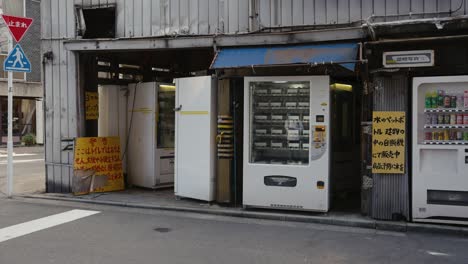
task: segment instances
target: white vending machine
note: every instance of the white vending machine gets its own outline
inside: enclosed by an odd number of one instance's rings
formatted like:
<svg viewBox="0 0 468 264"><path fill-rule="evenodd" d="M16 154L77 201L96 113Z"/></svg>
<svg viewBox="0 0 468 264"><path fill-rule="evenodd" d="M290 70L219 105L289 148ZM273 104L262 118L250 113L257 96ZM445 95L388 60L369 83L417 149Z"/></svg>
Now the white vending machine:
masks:
<svg viewBox="0 0 468 264"><path fill-rule="evenodd" d="M299 76L297 77L253 77L245 78L244 110L244 162L243 185L243 202L245 207L257 207L296 210L305 210L325 212L329 210L330 122L329 110L330 106L329 76Z"/></svg>
<svg viewBox="0 0 468 264"><path fill-rule="evenodd" d="M131 184L142 187L151 188L160 188L173 186L174 180L174 154L175 120L174 116L175 94L175 86L171 85L152 82L144 83L130 84L128 94L128 102L127 128L129 132L128 144L128 156L127 154L129 180Z"/></svg>
<svg viewBox="0 0 468 264"><path fill-rule="evenodd" d="M215 147L216 129L216 98L217 84L214 78L210 76L202 76L200 77L193 77L176 79L176 135L175 140L176 158L175 181L175 195L179 197L184 197L207 201L213 201L215 198L215 173L216 151Z"/></svg>
<svg viewBox="0 0 468 264"><path fill-rule="evenodd" d="M449 76L445 77L422 77L413 79L413 132L412 201L413 221L435 222L464 224L468 224L468 76Z"/></svg>

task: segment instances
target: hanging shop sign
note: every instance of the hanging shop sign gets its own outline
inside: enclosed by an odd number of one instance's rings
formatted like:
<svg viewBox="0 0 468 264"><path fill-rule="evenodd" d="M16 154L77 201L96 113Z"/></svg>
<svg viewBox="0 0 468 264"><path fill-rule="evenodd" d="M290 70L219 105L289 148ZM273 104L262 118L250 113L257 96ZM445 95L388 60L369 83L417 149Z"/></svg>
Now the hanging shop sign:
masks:
<svg viewBox="0 0 468 264"><path fill-rule="evenodd" d="M386 68L391 68L414 67L425 67L434 66L434 50L417 50L413 51L401 51L383 52L383 66Z"/></svg>
<svg viewBox="0 0 468 264"><path fill-rule="evenodd" d="M86 120L97 120L99 116L99 104L98 93L96 92L86 92L85 97L85 106Z"/></svg>
<svg viewBox="0 0 468 264"><path fill-rule="evenodd" d="M406 117L405 112L382 112L376 111L373 113L372 134L372 173L387 174L405 174L405 156L406 134Z"/></svg>
<svg viewBox="0 0 468 264"><path fill-rule="evenodd" d="M86 194L96 192L103 192L123 190L124 188L120 141L119 137L87 137L83 138L76 138L74 149L74 171L72 187L72 191L75 195Z"/></svg>

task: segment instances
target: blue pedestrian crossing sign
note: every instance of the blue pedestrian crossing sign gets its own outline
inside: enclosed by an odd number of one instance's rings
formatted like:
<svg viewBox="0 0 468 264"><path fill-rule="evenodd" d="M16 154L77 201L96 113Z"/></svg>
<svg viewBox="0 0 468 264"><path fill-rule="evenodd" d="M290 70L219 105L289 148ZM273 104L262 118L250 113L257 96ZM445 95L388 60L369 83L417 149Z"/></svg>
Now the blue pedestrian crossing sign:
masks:
<svg viewBox="0 0 468 264"><path fill-rule="evenodd" d="M5 60L4 63L4 69L5 71L18 72L31 72L31 65L23 50L19 44L16 44L16 45Z"/></svg>

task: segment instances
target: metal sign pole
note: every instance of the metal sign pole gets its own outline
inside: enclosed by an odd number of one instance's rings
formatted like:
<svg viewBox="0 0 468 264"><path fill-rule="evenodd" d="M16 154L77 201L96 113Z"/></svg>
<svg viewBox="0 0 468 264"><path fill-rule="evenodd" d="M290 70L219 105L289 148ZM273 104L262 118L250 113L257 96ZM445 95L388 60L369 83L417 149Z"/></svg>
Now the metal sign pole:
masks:
<svg viewBox="0 0 468 264"><path fill-rule="evenodd" d="M13 72L8 70L8 127L7 150L8 154L7 167L7 194L8 198L11 198L13 191L13 134L12 136L13 128ZM13 41L12 36L8 33L8 50L10 54L13 48Z"/></svg>

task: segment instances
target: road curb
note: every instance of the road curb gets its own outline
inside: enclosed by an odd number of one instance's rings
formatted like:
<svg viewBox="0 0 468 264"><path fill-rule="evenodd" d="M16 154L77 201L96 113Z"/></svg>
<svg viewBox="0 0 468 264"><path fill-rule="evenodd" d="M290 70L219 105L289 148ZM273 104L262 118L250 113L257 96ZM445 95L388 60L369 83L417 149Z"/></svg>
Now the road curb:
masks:
<svg viewBox="0 0 468 264"><path fill-rule="evenodd" d="M281 221L310 223L348 227L364 228L369 229L373 229L381 231L403 232L424 233L433 233L468 237L468 228L463 227L417 223L396 222L377 220L335 218L331 216L312 216L263 212L256 212L243 210L225 209L212 209L157 205L136 203L111 201L93 200L86 199L54 196L36 195L15 195L13 198L37 199L74 202L101 205L118 206L123 207L181 212L208 214L222 216L237 217Z"/></svg>

